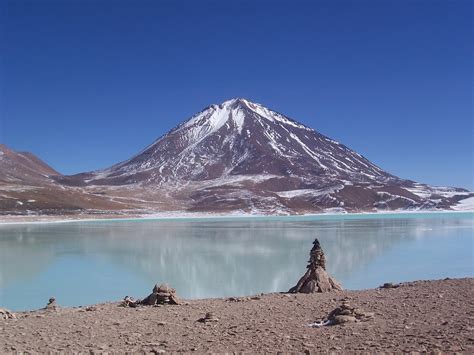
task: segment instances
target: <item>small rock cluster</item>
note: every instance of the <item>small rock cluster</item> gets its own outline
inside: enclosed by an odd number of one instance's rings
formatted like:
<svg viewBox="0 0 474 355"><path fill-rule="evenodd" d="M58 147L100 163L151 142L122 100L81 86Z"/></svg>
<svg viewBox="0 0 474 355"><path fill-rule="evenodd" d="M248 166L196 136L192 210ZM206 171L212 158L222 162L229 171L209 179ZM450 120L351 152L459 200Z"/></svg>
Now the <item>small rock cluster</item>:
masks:
<svg viewBox="0 0 474 355"><path fill-rule="evenodd" d="M220 320L211 312L207 312L204 317L199 319L198 318L198 322L206 323L209 322L217 322Z"/></svg>
<svg viewBox="0 0 474 355"><path fill-rule="evenodd" d="M0 308L0 319L6 320L9 319L16 319L16 318L15 314L8 310L3 308Z"/></svg>
<svg viewBox="0 0 474 355"><path fill-rule="evenodd" d="M378 288L385 289L396 288L400 287L400 284L386 283L385 283Z"/></svg>
<svg viewBox="0 0 474 355"><path fill-rule="evenodd" d="M332 325L337 325L347 323L359 322L368 321L374 318L374 312L367 312L355 307L351 306L348 301L344 301L341 306L338 307L331 311L328 315L323 321L317 322L310 324L310 326L315 327L327 326Z"/></svg>
<svg viewBox="0 0 474 355"><path fill-rule="evenodd" d="M59 305L57 303L55 298L53 297L49 299L47 304L45 308L43 309L48 310L57 310L59 309Z"/></svg>
<svg viewBox="0 0 474 355"><path fill-rule="evenodd" d="M153 289L151 294L142 300L135 300L128 296L124 298L121 305L125 307L136 307L139 305L146 305L151 306L167 304L176 305L180 304L180 301L176 294L176 290L172 288L165 284L160 285L156 284Z"/></svg>
<svg viewBox="0 0 474 355"><path fill-rule="evenodd" d="M262 298L259 296L250 296L248 297L230 297L225 300L228 302L243 302L255 300L259 300Z"/></svg>
<svg viewBox="0 0 474 355"><path fill-rule="evenodd" d="M165 284L158 285L157 283L154 287L151 294L141 301L141 304L146 305L167 304L171 304L178 305L180 302L176 294L176 290L172 288Z"/></svg>
<svg viewBox="0 0 474 355"><path fill-rule="evenodd" d="M306 273L301 277L297 284L288 291L290 293L306 293L327 292L335 290L342 290L341 285L334 279L328 275L326 271L325 256L323 251L317 238L313 241L313 246L310 252L310 260L309 260Z"/></svg>

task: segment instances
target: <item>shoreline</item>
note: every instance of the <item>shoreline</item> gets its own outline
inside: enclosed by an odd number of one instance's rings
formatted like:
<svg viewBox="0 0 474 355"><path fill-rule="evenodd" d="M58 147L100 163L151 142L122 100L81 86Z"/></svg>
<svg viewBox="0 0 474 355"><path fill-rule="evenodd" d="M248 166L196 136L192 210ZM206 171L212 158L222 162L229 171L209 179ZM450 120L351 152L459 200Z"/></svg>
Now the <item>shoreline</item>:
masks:
<svg viewBox="0 0 474 355"><path fill-rule="evenodd" d="M75 216L71 219L67 219L66 216L50 216L46 215L30 216L21 215L17 216L13 215L4 216L5 218L0 218L0 226L5 225L47 224L73 223L92 222L129 222L152 221L205 221L233 219L250 220L301 220L316 219L320 220L333 219L359 219L384 216L391 218L402 218L408 216L433 215L472 215L474 218L474 210L420 210L412 211L403 210L399 211L363 212L332 213L306 214L283 215L245 214L185 213L163 213L146 215L126 216L121 217L104 214L104 218L96 218L98 216L88 215L83 218L78 218Z"/></svg>
<svg viewBox="0 0 474 355"><path fill-rule="evenodd" d="M471 296L474 288L474 278L469 278L403 282L399 287L307 294L272 293L255 296L188 300L178 305L142 306L135 308L120 307L118 302L110 302L87 306L49 310L24 311L16 313L17 319L0 320L0 352L90 351L95 352L222 352L260 352L281 350L286 352L359 351L379 352L432 351L465 352L474 351L474 301ZM312 328L307 325L322 319L343 302L349 302L352 306L374 313L373 319L354 323L347 323L319 328ZM209 311L216 319L209 322L198 322Z"/></svg>

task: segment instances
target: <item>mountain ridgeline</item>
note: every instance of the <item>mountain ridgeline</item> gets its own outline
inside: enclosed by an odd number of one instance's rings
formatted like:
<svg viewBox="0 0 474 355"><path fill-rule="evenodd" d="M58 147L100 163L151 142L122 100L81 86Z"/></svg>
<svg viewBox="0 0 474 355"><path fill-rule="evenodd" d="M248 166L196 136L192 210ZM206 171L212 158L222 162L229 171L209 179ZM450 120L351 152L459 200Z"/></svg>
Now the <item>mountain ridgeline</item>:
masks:
<svg viewBox="0 0 474 355"><path fill-rule="evenodd" d="M383 170L358 153L304 125L268 108L244 99L233 99L206 108L158 139L140 153L130 159L101 170L69 176L55 174L51 177L59 187L77 190L121 204L124 209L140 209L147 212L168 211L193 211L291 214L336 211L346 212L409 209L449 209L472 194L465 189L442 187L434 187L399 178Z"/></svg>

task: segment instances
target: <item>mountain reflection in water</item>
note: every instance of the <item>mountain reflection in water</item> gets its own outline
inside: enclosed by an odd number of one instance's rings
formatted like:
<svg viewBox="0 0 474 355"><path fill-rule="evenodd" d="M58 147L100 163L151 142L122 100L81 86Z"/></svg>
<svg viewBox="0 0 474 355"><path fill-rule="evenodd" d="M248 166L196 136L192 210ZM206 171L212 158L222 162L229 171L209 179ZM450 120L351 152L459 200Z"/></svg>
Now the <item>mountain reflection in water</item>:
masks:
<svg viewBox="0 0 474 355"><path fill-rule="evenodd" d="M450 216L433 218L362 219L346 220L266 220L142 221L99 222L0 226L0 306L15 309L36 308L42 306L50 296L55 296L61 305L79 305L119 299L126 295L144 297L155 283L168 282L184 298L198 298L245 295L288 290L304 272L312 242L317 235L326 254L328 272L341 282L345 288L370 288L387 281L395 282L414 279L472 276L472 244L474 227L472 218Z"/></svg>

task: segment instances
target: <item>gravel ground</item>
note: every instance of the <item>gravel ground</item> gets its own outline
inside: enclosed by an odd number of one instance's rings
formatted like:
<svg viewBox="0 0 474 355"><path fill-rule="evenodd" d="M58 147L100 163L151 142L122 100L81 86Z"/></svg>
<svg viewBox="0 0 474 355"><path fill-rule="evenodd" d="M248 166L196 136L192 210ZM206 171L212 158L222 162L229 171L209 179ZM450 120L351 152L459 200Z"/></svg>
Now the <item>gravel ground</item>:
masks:
<svg viewBox="0 0 474 355"><path fill-rule="evenodd" d="M143 306L136 308L123 308L116 302L86 307L45 310L17 313L17 319L0 320L0 352L42 352L51 351L100 353L107 352L257 352L274 351L315 353L323 351L345 352L352 351L387 352L436 351L474 353L474 278L403 283L397 288L334 292L323 294L268 294L242 298L191 300L179 305L166 305L157 307ZM373 320L311 329L308 324L324 318L328 313L341 304L344 299L356 308L375 313ZM212 312L217 321L197 322L208 312Z"/></svg>

